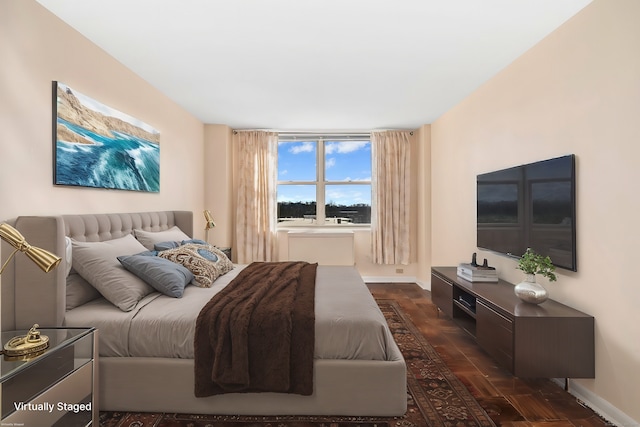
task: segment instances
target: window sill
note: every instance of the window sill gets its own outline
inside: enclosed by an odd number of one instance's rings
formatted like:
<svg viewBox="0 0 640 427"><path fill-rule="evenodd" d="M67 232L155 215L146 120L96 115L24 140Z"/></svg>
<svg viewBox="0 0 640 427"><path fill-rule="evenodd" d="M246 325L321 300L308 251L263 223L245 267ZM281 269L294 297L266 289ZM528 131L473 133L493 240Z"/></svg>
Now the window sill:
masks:
<svg viewBox="0 0 640 427"><path fill-rule="evenodd" d="M277 232L302 233L338 233L342 232L347 233L351 233L355 231L363 231L370 230L371 228L370 224L364 224L360 225L343 225L339 226L337 225L333 226L329 225L321 226L306 225L294 226L281 226L277 227Z"/></svg>

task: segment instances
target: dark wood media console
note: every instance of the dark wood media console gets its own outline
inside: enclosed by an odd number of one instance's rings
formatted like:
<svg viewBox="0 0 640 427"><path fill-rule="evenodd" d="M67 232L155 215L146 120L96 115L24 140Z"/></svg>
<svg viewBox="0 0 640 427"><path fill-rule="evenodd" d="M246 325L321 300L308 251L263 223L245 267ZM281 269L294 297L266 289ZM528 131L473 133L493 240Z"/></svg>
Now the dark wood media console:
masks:
<svg viewBox="0 0 640 427"><path fill-rule="evenodd" d="M451 318L461 327L474 337L479 345L501 365L518 377L527 378L595 378L594 317L549 299L540 305L522 302L514 293L512 284L502 280L498 282L470 282L457 276L456 267L433 267L431 271L431 299L443 313Z"/></svg>

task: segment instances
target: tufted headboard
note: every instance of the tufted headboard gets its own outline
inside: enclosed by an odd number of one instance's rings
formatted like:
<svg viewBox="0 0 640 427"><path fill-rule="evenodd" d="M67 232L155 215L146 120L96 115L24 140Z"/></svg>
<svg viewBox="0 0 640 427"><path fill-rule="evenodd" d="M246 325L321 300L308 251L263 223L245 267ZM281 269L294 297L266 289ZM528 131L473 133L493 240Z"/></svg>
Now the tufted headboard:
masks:
<svg viewBox="0 0 640 427"><path fill-rule="evenodd" d="M176 225L189 236L193 236L193 213L189 211L159 211L157 212L70 215L56 216L31 216L19 217L11 224L22 233L29 244L52 251L64 259L59 267L49 273L44 273L24 255L17 254L2 275L2 325L2 330L26 329L37 323L42 327L62 326L66 305L65 235L79 241L103 241L118 238L132 233L134 229L142 229L148 231L164 231ZM11 253L9 248L3 246L2 254L5 258Z"/></svg>

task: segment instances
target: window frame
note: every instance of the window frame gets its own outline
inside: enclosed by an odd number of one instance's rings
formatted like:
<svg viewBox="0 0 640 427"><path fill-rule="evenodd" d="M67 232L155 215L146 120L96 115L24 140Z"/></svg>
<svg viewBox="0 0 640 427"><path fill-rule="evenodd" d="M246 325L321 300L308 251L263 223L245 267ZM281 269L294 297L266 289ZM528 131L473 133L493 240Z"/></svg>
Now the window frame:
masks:
<svg viewBox="0 0 640 427"><path fill-rule="evenodd" d="M340 137L322 136L318 136L309 137L302 135L295 139L285 138L278 138L278 144L281 142L314 142L316 145L316 181L288 180L286 181L278 179L276 184L277 188L281 185L313 185L316 189L316 215L315 222L308 224L291 224L277 222L277 229L298 228L337 228L341 229L356 228L371 228L371 217L369 223L364 223L356 224L352 223L346 224L326 224L326 185L369 185L371 193L371 204L373 204L373 185L372 180L330 181L326 181L326 160L325 151L326 143L333 142L356 141L367 141L371 144L370 136L366 138L361 136L355 137L344 136ZM371 157L371 166L373 166L373 158ZM276 199L276 206L279 204Z"/></svg>

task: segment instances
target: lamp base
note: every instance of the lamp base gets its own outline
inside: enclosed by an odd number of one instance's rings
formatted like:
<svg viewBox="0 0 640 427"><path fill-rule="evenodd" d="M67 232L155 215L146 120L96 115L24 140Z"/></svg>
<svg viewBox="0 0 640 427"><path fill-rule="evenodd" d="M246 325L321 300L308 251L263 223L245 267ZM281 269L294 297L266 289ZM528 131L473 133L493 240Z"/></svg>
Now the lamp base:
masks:
<svg viewBox="0 0 640 427"><path fill-rule="evenodd" d="M49 346L49 338L41 333L36 329L40 326L36 323L28 332L26 335L17 336L12 338L3 346L3 352L6 360L23 360L35 357L44 353Z"/></svg>

